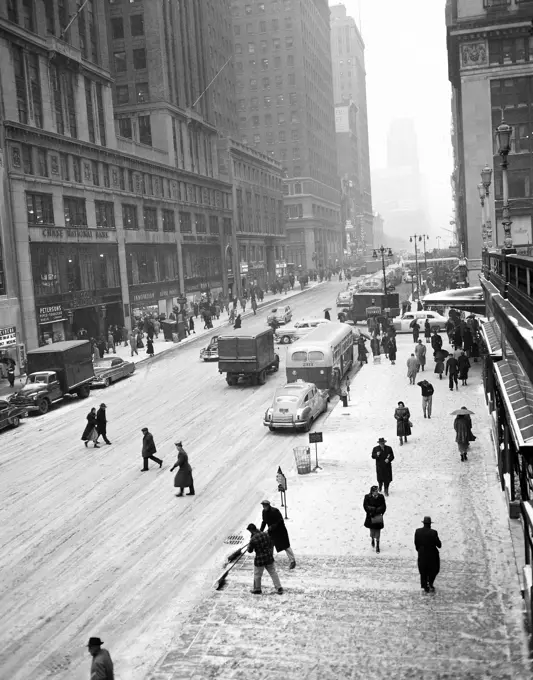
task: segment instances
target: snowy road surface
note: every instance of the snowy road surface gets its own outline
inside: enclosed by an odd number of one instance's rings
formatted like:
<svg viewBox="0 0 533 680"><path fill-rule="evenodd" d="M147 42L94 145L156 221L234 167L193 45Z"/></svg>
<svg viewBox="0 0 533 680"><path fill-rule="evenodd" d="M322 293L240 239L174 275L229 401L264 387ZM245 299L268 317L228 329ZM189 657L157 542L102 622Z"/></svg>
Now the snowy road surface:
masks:
<svg viewBox="0 0 533 680"><path fill-rule="evenodd" d="M59 404L47 415L25 419L19 429L0 433L0 471L3 489L0 548L0 659L1 677L13 680L76 680L87 677L90 660L85 646L91 634L112 642L112 656L121 659L119 680L142 680L176 634L182 621L220 572L220 561L214 559L232 528L247 521L285 453L308 439L305 434L271 434L261 423L275 388L285 382L285 347L280 347L281 370L260 387L228 387L216 364L199 361L199 350L207 343L205 338L160 356L150 364L140 366L132 377L104 390L94 390L88 400ZM335 296L346 285L331 282L290 299L295 320L305 316L321 316L328 305L335 311ZM175 459L173 442L182 438L194 470L196 497L175 498L169 469ZM109 446L85 448L80 439L89 409L107 403ZM150 461L150 472L140 474L142 426L149 426L164 464L162 470ZM258 330L265 327L267 309L243 321L243 327Z"/></svg>

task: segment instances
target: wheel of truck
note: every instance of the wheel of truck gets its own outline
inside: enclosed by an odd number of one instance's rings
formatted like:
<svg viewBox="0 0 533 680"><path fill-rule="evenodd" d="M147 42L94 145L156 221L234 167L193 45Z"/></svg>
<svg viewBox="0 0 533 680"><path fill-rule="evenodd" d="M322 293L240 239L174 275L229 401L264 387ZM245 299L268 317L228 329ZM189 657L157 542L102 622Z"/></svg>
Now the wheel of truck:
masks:
<svg viewBox="0 0 533 680"><path fill-rule="evenodd" d="M252 386L256 386L258 385L258 381L259 375L257 374L252 374L251 378L251 382Z"/></svg>
<svg viewBox="0 0 533 680"><path fill-rule="evenodd" d="M90 387L87 385L83 385L77 390L77 394L79 398L84 399L89 397L90 393Z"/></svg>
<svg viewBox="0 0 533 680"><path fill-rule="evenodd" d="M50 401L46 398L42 398L44 399L39 400L37 404L38 408L38 412L41 416L42 415L46 414L49 410L50 406Z"/></svg>
<svg viewBox="0 0 533 680"><path fill-rule="evenodd" d="M237 384L238 380L238 378L232 374L227 374L226 379L228 385L230 386L234 386Z"/></svg>
<svg viewBox="0 0 533 680"><path fill-rule="evenodd" d="M16 417L13 417L11 424L13 428L15 428L19 427L20 423L20 419L18 416L14 416Z"/></svg>
<svg viewBox="0 0 533 680"><path fill-rule="evenodd" d="M111 384L111 379L109 377L104 380L104 387L108 388Z"/></svg>
<svg viewBox="0 0 533 680"><path fill-rule="evenodd" d="M257 376L257 381L259 385L264 385L266 381L266 371L264 368Z"/></svg>
<svg viewBox="0 0 533 680"><path fill-rule="evenodd" d="M282 335L281 342L283 344L290 344L291 340L290 336L286 335L284 335L283 337Z"/></svg>

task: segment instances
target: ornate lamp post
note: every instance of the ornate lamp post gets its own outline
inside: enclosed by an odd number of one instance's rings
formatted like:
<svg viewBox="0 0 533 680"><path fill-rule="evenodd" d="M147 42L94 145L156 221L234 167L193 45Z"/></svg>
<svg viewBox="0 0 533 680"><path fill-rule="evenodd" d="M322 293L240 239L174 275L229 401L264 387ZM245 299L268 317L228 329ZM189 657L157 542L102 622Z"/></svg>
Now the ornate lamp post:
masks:
<svg viewBox="0 0 533 680"><path fill-rule="evenodd" d="M513 253L517 251L513 248L511 233L512 220L510 218L510 211L508 191L508 157L511 147L510 145L513 128L503 120L497 129L497 135L500 157L501 155L503 204L502 209L502 225L504 229L504 241L502 251L504 253Z"/></svg>
<svg viewBox="0 0 533 680"><path fill-rule="evenodd" d="M430 239L428 235L422 235L423 243L424 255L425 269L427 269L427 262L426 243L426 239Z"/></svg>
<svg viewBox="0 0 533 680"><path fill-rule="evenodd" d="M418 262L417 241L420 242L422 241L422 236L415 234L410 237L410 242L415 244L415 260L416 268L417 290L417 297L420 301L420 279Z"/></svg>
<svg viewBox="0 0 533 680"><path fill-rule="evenodd" d="M386 270L385 265L385 255L386 253L388 258L393 256L392 250L381 245L379 249L374 249L373 254L373 258L378 260L378 252L381 253L382 265L383 278L384 286L384 292L385 298L387 295Z"/></svg>
<svg viewBox="0 0 533 680"><path fill-rule="evenodd" d="M492 173L492 169L486 164L481 173L481 179L485 194L484 197L484 220L483 218L485 235L484 242L486 241L487 248L492 248L492 227L490 215L490 204L489 199ZM483 209L483 202L482 207Z"/></svg>

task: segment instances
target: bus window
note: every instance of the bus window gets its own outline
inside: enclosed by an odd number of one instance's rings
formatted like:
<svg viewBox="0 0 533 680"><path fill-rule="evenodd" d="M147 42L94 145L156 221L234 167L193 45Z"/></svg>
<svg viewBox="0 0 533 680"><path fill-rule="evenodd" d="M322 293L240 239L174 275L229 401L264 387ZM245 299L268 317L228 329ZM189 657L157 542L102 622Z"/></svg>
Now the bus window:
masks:
<svg viewBox="0 0 533 680"><path fill-rule="evenodd" d="M297 352L294 352L291 357L293 361L303 362L307 361L307 352L301 351Z"/></svg>
<svg viewBox="0 0 533 680"><path fill-rule="evenodd" d="M310 351L308 354L308 361L323 361L324 359L324 353L320 351ZM293 358L294 360L294 356L293 354Z"/></svg>

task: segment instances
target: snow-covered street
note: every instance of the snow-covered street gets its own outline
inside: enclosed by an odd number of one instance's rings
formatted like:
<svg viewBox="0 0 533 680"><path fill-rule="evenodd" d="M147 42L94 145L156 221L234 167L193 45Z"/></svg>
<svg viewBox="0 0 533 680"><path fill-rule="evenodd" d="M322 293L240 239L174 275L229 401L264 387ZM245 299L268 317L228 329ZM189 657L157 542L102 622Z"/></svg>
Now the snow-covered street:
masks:
<svg viewBox="0 0 533 680"><path fill-rule="evenodd" d="M286 452L308 439L305 434L272 435L262 424L262 417L271 400L275 387L284 383L284 347L280 347L281 372L269 376L264 387L228 387L214 363L200 362L199 351L209 340L203 337L138 366L133 376L105 390L93 390L89 399L56 405L48 415L25 419L19 429L1 433L0 464L4 491L1 518L0 665L3 677L18 680L49 678L75 680L86 677L90 660L85 646L89 635L98 635L112 647L119 680L141 680L166 649L192 607L199 602L220 570L220 561L214 557L233 528L246 520ZM334 305L339 283L328 283L288 299L294 310L293 320L311 315L322 316L324 307ZM175 462L174 441L182 439L193 467L197 494L194 498L175 498L169 468ZM108 436L113 445L86 449L80 439L89 409L107 403ZM148 473L140 474L142 426L149 427L164 463L162 470L152 463ZM268 307L243 321L243 328L263 329Z"/></svg>

